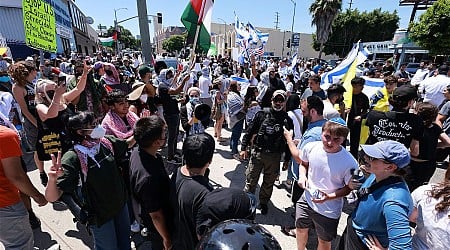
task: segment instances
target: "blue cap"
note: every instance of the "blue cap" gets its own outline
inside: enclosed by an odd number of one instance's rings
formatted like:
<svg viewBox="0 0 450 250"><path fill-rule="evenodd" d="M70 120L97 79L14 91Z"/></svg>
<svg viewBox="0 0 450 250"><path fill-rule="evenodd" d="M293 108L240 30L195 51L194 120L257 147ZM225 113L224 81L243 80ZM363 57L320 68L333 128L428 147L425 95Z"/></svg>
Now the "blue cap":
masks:
<svg viewBox="0 0 450 250"><path fill-rule="evenodd" d="M390 140L378 142L372 145L361 145L362 149L366 155L374 158L379 159L385 160L394 164L399 168L405 168L409 163L411 158L408 149L402 144L398 142Z"/></svg>
<svg viewBox="0 0 450 250"><path fill-rule="evenodd" d="M332 122L338 124L342 126L347 127L347 125L345 121L344 119L343 121L343 119L339 117L334 117L336 118L332 118L327 121Z"/></svg>

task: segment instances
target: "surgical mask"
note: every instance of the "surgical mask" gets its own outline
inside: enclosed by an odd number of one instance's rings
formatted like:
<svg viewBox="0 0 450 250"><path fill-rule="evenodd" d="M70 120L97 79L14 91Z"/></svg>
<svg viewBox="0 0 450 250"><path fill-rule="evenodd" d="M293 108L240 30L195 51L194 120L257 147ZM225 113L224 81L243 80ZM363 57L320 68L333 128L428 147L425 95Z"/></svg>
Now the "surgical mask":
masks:
<svg viewBox="0 0 450 250"><path fill-rule="evenodd" d="M106 133L106 130L100 125L99 125L93 129L90 135L91 138L94 139L99 139L104 137Z"/></svg>
<svg viewBox="0 0 450 250"><path fill-rule="evenodd" d="M10 77L8 76L1 76L0 78L0 82L10 82Z"/></svg>
<svg viewBox="0 0 450 250"><path fill-rule="evenodd" d="M200 102L200 98L198 97L190 97L190 102L193 104L198 104Z"/></svg>
<svg viewBox="0 0 450 250"><path fill-rule="evenodd" d="M283 106L282 106L279 108L277 108L273 106L273 108L275 111L279 111L283 110Z"/></svg>
<svg viewBox="0 0 450 250"><path fill-rule="evenodd" d="M147 94L143 94L140 96L140 100L145 103L147 102L148 96Z"/></svg>
<svg viewBox="0 0 450 250"><path fill-rule="evenodd" d="M105 70L105 72L108 76L112 76L113 75L113 71L109 69L107 70Z"/></svg>

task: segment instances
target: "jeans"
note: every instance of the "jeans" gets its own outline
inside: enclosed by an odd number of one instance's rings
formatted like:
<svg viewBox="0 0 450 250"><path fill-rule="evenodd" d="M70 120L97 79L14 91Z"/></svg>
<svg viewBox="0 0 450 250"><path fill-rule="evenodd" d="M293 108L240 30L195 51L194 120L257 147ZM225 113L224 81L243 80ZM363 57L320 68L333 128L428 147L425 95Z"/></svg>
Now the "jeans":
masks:
<svg viewBox="0 0 450 250"><path fill-rule="evenodd" d="M165 115L164 117L166 121L168 128L168 159L173 159L176 151L177 145L178 131L179 133L180 118L179 114L171 114L169 115Z"/></svg>
<svg viewBox="0 0 450 250"><path fill-rule="evenodd" d="M230 143L231 153L234 154L238 153L238 147L239 139L240 139L243 128L243 126L245 119L242 119L236 123L232 129L232 135L231 133Z"/></svg>
<svg viewBox="0 0 450 250"><path fill-rule="evenodd" d="M22 201L15 204L1 208L0 209L0 241L6 249L33 249L34 236L30 225L28 213Z"/></svg>
<svg viewBox="0 0 450 250"><path fill-rule="evenodd" d="M126 203L120 212L118 212L115 217L111 219L104 224L99 227L96 225L90 225L90 229L92 233L94 241L94 249L99 250L108 250L117 249L122 250L127 249L127 250L131 249L130 232L130 224L128 210Z"/></svg>

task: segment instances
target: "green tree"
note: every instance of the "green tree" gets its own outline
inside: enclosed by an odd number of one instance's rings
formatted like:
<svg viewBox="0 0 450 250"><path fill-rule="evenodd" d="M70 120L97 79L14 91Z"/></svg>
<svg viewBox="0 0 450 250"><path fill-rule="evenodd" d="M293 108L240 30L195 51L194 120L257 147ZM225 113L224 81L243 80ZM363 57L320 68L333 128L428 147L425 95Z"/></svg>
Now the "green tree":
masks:
<svg viewBox="0 0 450 250"><path fill-rule="evenodd" d="M438 0L420 16L419 21L414 23L410 24L410 30L409 37L420 46L430 51L432 55L450 55L450 0Z"/></svg>
<svg viewBox="0 0 450 250"><path fill-rule="evenodd" d="M164 40L162 44L163 49L170 53L177 51L180 52L184 46L185 40L185 36L181 35L174 35Z"/></svg>
<svg viewBox="0 0 450 250"><path fill-rule="evenodd" d="M393 37L395 32L398 28L399 21L399 17L396 11L392 13L387 12L380 9L376 9L370 12L361 12L357 9L351 10L347 9L346 11L338 14L332 25L332 32L329 37L328 41L324 44L323 51L326 54L333 54L335 53L341 57L344 57L351 49L354 43L360 40L363 42L371 42L391 40ZM314 42L313 46L315 50L320 50L320 44L314 36L313 38Z"/></svg>
<svg viewBox="0 0 450 250"><path fill-rule="evenodd" d="M130 31L122 26L118 25L118 27L120 31L118 38L119 42L124 45L125 48L129 48L135 50L139 50L140 46L140 41L136 39L135 38ZM113 35L115 29L111 26L107 31L107 37L109 37ZM115 43L114 41L114 45L115 47Z"/></svg>
<svg viewBox="0 0 450 250"><path fill-rule="evenodd" d="M323 48L323 44L328 41L329 35L332 30L332 24L337 15L342 7L342 0L315 0L310 6L309 10L312 15L312 25L316 25L316 38L320 45L318 58L320 59L322 54Z"/></svg>

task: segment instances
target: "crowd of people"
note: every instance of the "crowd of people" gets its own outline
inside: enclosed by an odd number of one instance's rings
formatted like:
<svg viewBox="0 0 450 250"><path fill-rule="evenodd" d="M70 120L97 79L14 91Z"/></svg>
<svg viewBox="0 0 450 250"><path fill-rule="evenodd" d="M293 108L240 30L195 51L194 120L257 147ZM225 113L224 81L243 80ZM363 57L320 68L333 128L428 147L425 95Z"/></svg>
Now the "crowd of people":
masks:
<svg viewBox="0 0 450 250"><path fill-rule="evenodd" d="M362 74L370 78L383 78L385 85L372 96L364 95L365 78L358 76L351 81L351 90L336 82L326 89L321 89L321 75L330 69L314 61L258 60L253 56L241 66L227 57L197 58L190 62L181 62L177 68L169 68L162 59L149 66L140 63L137 55L107 58L100 53L95 57L74 58L70 60L60 57L40 61L35 57L0 63L0 160L0 224L10 224L10 229L0 231L0 242L7 248L32 249L32 229L40 227L40 222L32 210L31 197L39 206L56 202L65 203L79 222L85 224L93 237L95 249L130 249L130 232L146 231L154 249L194 249L197 245L218 244L211 235L221 228L231 227L238 231L239 225L251 225L253 232L261 236L259 242L247 234L248 242L272 249L280 248L275 238L254 223L256 208L264 217L268 215L273 188L279 180L281 171L288 171L287 178L282 183L291 194L295 212L295 225L282 228L284 233L296 237L298 249L305 249L310 228L316 231L319 249L331 249L345 200L351 200L357 204L349 219L341 241L343 249L442 249L449 245L448 228L450 179L448 169L445 180L438 184L428 184L439 162L443 162L450 154L450 71L448 65L430 66L424 61L414 76L410 76L402 64L396 72L391 60L381 65L364 64ZM243 190L232 188L213 188L208 179L216 144L229 142L229 157L247 165ZM22 152L32 152L45 193L40 193L27 178ZM351 106L345 107L343 94L352 91ZM222 135L224 127L232 132L229 140ZM44 161L51 161L51 169L44 170ZM205 132L209 126L213 127L213 136ZM257 188L261 174L263 179L257 196ZM413 235L410 223L417 225ZM171 172L169 165L178 167ZM181 139L182 149L176 147ZM235 244L225 240L223 244Z"/></svg>

